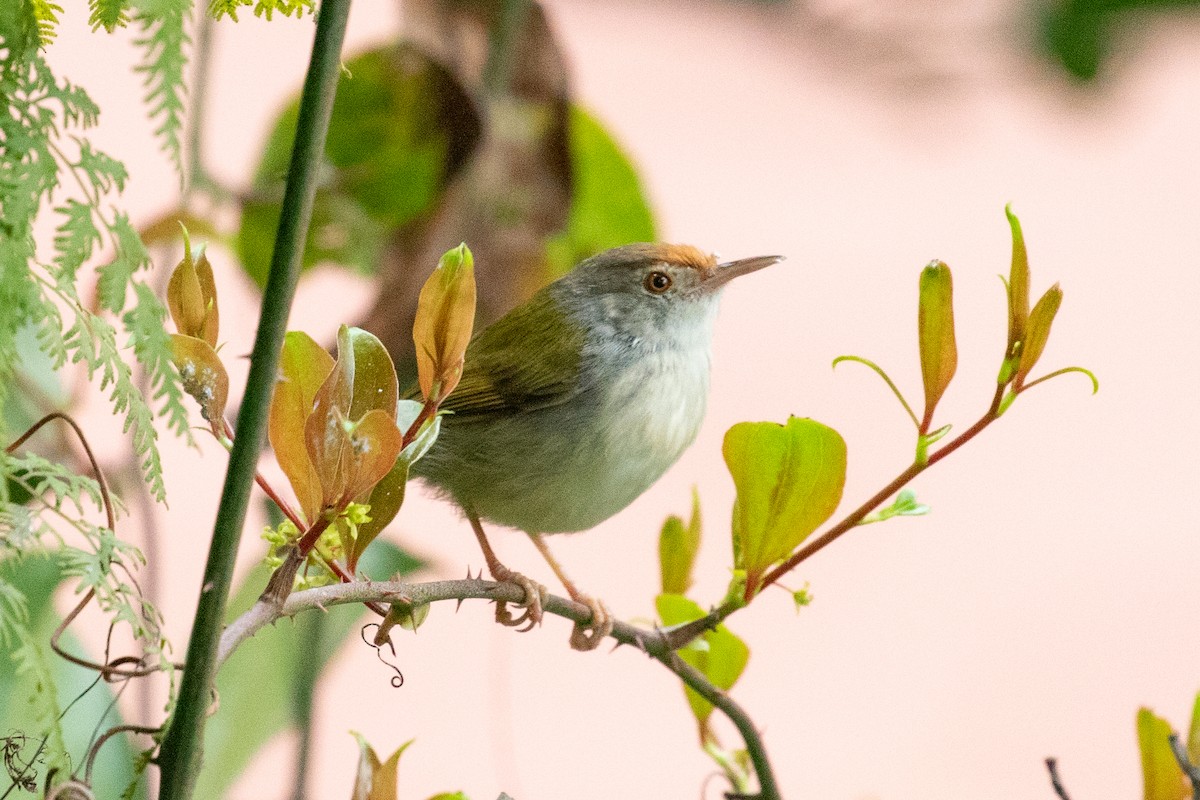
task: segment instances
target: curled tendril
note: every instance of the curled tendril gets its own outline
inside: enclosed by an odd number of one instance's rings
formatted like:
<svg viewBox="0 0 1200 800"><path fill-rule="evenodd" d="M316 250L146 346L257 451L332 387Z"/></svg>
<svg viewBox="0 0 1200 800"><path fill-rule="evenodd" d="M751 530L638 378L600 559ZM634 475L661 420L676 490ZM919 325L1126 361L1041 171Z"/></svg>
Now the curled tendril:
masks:
<svg viewBox="0 0 1200 800"><path fill-rule="evenodd" d="M368 635L369 629L379 629L380 625L376 623L369 623L360 628L360 637L365 644L374 649L380 662L396 672L390 679L390 683L393 688L399 688L403 686L405 680L402 672L397 664L393 663L385 658L382 651L385 645L390 652L392 657L396 657L395 647L389 638L384 639L382 644L375 643L377 637Z"/></svg>

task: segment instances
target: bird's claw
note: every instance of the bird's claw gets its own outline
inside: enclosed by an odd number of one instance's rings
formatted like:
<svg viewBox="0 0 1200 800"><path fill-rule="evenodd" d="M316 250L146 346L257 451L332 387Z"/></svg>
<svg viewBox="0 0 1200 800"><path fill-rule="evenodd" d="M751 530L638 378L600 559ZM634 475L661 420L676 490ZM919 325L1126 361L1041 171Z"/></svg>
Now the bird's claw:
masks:
<svg viewBox="0 0 1200 800"><path fill-rule="evenodd" d="M611 634L614 624L613 617L603 602L586 595L580 595L574 598L578 602L587 606L591 611L591 620L587 623L576 623L570 638L570 644L573 649L584 652L593 650L599 647L600 643Z"/></svg>
<svg viewBox="0 0 1200 800"><path fill-rule="evenodd" d="M518 632L527 632L543 621L543 607L549 596L547 588L516 572L507 569L503 574L493 576L500 581L514 584L524 591L524 600L513 605L524 610L520 615L514 616L506 601L501 600L497 601L495 618L498 623L505 626L518 628Z"/></svg>

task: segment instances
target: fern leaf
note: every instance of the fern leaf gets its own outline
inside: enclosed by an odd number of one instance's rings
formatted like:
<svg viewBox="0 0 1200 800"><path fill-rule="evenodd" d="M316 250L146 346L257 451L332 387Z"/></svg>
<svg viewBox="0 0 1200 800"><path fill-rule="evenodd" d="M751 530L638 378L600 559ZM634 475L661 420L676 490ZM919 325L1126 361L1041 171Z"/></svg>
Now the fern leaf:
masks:
<svg viewBox="0 0 1200 800"><path fill-rule="evenodd" d="M90 13L88 22L93 32L102 27L109 33L113 33L117 28L126 26L129 20L128 2L124 0L89 0Z"/></svg>
<svg viewBox="0 0 1200 800"><path fill-rule="evenodd" d="M182 180L183 170L180 136L182 130L186 89L184 74L187 58L184 49L191 41L185 30L185 21L191 10L191 0L144 0L135 16L143 31L135 43L144 49L142 63L135 69L145 74L144 85L147 91L144 101L149 107L151 119L159 121L159 127L155 130Z"/></svg>
<svg viewBox="0 0 1200 800"><path fill-rule="evenodd" d="M123 191L128 175L124 165L101 151L95 150L87 140L79 140L79 157L75 165L81 170L98 194L105 194L114 190ZM73 110L69 113L81 115L85 113L77 104L70 104L61 98L64 108L64 118L68 112L65 111L69 107Z"/></svg>
<svg viewBox="0 0 1200 800"><path fill-rule="evenodd" d="M0 577L0 642L6 649L12 647L22 632L28 630L29 614L27 600L24 594L15 586Z"/></svg>
<svg viewBox="0 0 1200 800"><path fill-rule="evenodd" d="M113 312L120 312L124 307L129 282L136 271L151 266L151 260L148 252L126 214L118 212L115 216L113 224L109 229L116 246L116 253L112 262L100 268L97 290L101 306Z"/></svg>
<svg viewBox="0 0 1200 800"><path fill-rule="evenodd" d="M214 19L219 20L223 17L227 16L231 18L234 22L238 21L238 9L243 6L247 6L252 4L252 0L211 0L209 7L209 13Z"/></svg>
<svg viewBox="0 0 1200 800"><path fill-rule="evenodd" d="M36 24L38 46L43 49L54 40L58 23L58 14L62 14L62 7L48 0L30 0L30 4Z"/></svg>
<svg viewBox="0 0 1200 800"><path fill-rule="evenodd" d="M58 272L53 276L60 287L74 286L78 269L92 254L95 248L101 244L101 235L94 222L92 207L71 197L66 204L54 209L66 219L56 230L54 241L55 254L54 263L58 268Z"/></svg>
<svg viewBox="0 0 1200 800"><path fill-rule="evenodd" d="M186 440L189 444L193 444L189 415L172 357L171 340L165 328L165 309L160 300L147 285L139 283L134 285L136 300L133 309L124 316L123 320L137 359L146 371L152 399L163 401L158 415L165 418L169 429Z"/></svg>

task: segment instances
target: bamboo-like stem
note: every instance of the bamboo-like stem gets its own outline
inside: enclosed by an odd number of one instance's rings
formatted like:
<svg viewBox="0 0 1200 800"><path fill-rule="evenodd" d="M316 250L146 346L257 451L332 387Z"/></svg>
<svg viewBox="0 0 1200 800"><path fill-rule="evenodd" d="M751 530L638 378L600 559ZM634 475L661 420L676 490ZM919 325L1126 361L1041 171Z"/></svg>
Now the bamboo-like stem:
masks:
<svg viewBox="0 0 1200 800"><path fill-rule="evenodd" d="M187 800L192 797L200 766L205 713L210 703L213 679L217 666L217 651L236 555L266 427L270 395L274 385L287 319L299 273L302 250L312 214L313 201L340 70L340 56L351 0L323 0L318 13L312 53L301 98L296 133L272 261L265 290L244 399L238 416L237 435L229 462L192 631L178 701L159 755L161 774L160 800Z"/></svg>

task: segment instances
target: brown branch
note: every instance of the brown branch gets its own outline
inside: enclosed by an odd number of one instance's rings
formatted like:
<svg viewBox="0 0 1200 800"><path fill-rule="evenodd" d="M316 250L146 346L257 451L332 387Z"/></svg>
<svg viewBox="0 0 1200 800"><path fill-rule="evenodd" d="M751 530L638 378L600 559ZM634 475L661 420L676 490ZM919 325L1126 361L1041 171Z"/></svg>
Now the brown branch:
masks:
<svg viewBox="0 0 1200 800"><path fill-rule="evenodd" d="M216 663L222 664L239 645L262 628L283 616L293 616L304 611L348 603L383 602L403 602L415 605L450 600L480 599L516 603L524 600L524 590L515 584L494 582L477 579L466 579L421 583L381 582L358 581L327 586L292 593L277 610L264 603L258 603L231 623L221 635ZM742 736L759 781L760 789L754 800L781 800L762 739L752 720L740 706L698 671L681 660L659 631L641 628L618 620L610 635L620 644L635 646L659 662L728 717ZM550 594L543 604L543 611L584 625L590 621L592 612L586 605Z"/></svg>

